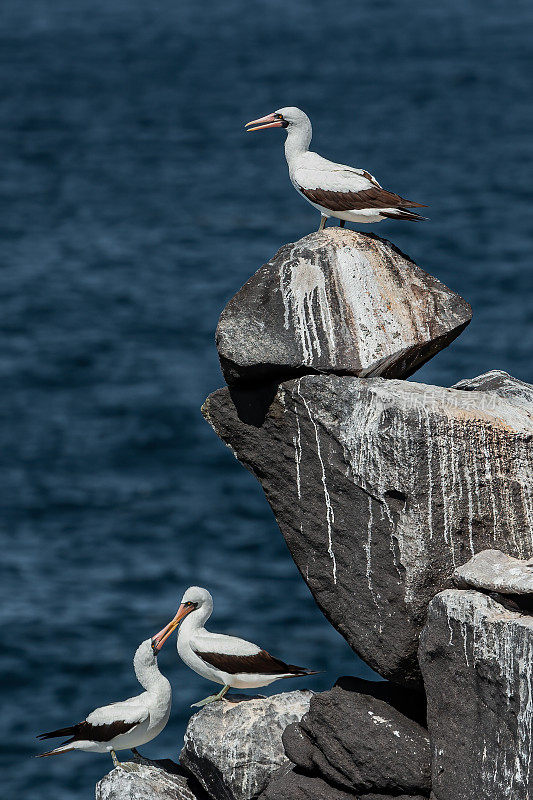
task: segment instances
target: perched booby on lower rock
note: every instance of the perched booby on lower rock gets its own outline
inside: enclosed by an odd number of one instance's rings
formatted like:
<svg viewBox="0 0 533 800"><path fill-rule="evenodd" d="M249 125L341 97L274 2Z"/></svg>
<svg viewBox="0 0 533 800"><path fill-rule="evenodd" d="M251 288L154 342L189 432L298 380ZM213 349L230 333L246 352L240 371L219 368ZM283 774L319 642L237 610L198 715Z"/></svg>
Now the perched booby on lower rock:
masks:
<svg viewBox="0 0 533 800"><path fill-rule="evenodd" d="M392 192L383 189L374 176L364 170L332 162L309 150L312 136L312 127L309 117L298 107L286 107L246 124L249 132L266 128L281 127L286 130L285 154L292 184L298 192L321 213L320 231L324 228L327 218L337 217L343 227L346 220L358 223L375 223L386 219L409 220L422 220L426 219L410 209L425 207L421 204L407 200Z"/></svg>
<svg viewBox="0 0 533 800"><path fill-rule="evenodd" d="M159 735L166 725L170 715L172 695L169 681L160 673L157 663L157 655L162 643L157 645L153 639L148 639L141 643L135 654L133 662L136 677L146 691L132 698L95 709L80 723L50 732L41 734L37 738L42 740L51 738L68 736L67 741L50 751L41 754L37 757L53 756L74 750L101 753L110 752L115 767L119 764L115 750L132 749L137 756L135 748L147 743Z"/></svg>
<svg viewBox="0 0 533 800"><path fill-rule="evenodd" d="M300 677L317 673L307 669L286 663L275 658L255 644L236 637L209 632L205 629L204 625L213 612L213 602L211 594L204 588L194 586L187 589L175 616L154 638L154 643L160 648L173 631L182 623L178 633L177 642L178 654L188 667L203 677L223 686L220 692L194 704L193 707L199 707L223 698L229 688L253 688L265 686L279 679Z"/></svg>

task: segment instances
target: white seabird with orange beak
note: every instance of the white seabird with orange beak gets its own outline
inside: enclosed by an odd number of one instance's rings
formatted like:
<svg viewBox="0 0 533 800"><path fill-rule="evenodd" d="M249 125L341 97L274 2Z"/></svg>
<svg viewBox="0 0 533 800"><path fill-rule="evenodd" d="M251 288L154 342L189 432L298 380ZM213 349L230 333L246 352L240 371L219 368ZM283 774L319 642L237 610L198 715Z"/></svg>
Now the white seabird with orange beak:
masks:
<svg viewBox="0 0 533 800"><path fill-rule="evenodd" d="M157 645L154 639L147 639L139 645L134 657L133 663L136 676L145 691L137 696L95 709L82 722L57 730L41 734L37 738L42 740L68 736L67 741L50 751L41 754L37 757L57 755L75 750L99 753L110 753L115 766L120 765L115 752L129 748L138 756L136 748L151 741L161 733L168 721L171 709L172 695L170 683L159 671L157 663L157 655L162 643Z"/></svg>
<svg viewBox="0 0 533 800"><path fill-rule="evenodd" d="M239 638L207 631L204 626L213 612L213 601L211 595L206 589L195 586L186 589L175 617L154 638L154 643L160 648L166 640L180 624L177 640L177 648L179 656L193 671L205 678L223 686L220 692L194 704L193 707L200 707L217 700L221 700L230 688L255 688L265 686L279 679L301 677L317 673L307 669L286 663L275 658L255 644Z"/></svg>
<svg viewBox="0 0 533 800"><path fill-rule="evenodd" d="M332 162L309 150L312 136L312 127L309 117L298 107L286 107L245 124L249 132L269 128L280 127L286 130L285 154L291 181L297 192L321 213L320 231L329 217L339 218L341 227L348 221L359 223L374 223L389 219L412 221L426 219L410 209L426 207L421 204L407 200L392 192L383 189L374 176L365 170Z"/></svg>

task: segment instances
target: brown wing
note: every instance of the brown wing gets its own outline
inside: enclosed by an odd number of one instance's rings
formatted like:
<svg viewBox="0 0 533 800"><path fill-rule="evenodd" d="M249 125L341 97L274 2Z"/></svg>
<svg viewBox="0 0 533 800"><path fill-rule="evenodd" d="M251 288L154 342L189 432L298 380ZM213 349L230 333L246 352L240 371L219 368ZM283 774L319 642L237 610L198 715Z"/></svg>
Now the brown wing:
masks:
<svg viewBox="0 0 533 800"><path fill-rule="evenodd" d="M117 720L107 724L95 725L84 721L75 725L47 733L40 734L37 738L42 740L51 738L67 736L72 737L65 743L70 743L76 741L90 741L105 742L110 741L117 736L128 732L140 723L138 722L128 722Z"/></svg>
<svg viewBox="0 0 533 800"><path fill-rule="evenodd" d="M273 657L266 650L260 650L257 654L244 656L209 652L200 652L195 650L196 655L213 667L229 674L245 673L252 674L281 675L285 674L302 675L311 674L309 670L293 665L287 664Z"/></svg>
<svg viewBox="0 0 533 800"><path fill-rule="evenodd" d="M329 191L318 188L314 189L307 189L299 187L302 194L312 202L334 211L344 211L374 208L386 208L405 207L414 208L427 206L407 200L396 194L376 186L371 188L355 192Z"/></svg>

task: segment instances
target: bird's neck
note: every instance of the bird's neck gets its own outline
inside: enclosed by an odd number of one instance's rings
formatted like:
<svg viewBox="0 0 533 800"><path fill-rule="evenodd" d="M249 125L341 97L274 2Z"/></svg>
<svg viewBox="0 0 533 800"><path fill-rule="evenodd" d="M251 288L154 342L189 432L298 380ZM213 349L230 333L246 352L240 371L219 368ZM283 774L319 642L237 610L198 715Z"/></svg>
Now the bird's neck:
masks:
<svg viewBox="0 0 533 800"><path fill-rule="evenodd" d="M289 126L287 129L287 135L285 145L285 154L287 162L290 166L291 161L298 156L308 151L312 136L311 122L307 121L299 125Z"/></svg>
<svg viewBox="0 0 533 800"><path fill-rule="evenodd" d="M160 673L156 660L152 663L148 664L134 657L134 668L137 679L143 688L148 692L158 694L162 692L164 693L171 689L168 679Z"/></svg>
<svg viewBox="0 0 533 800"><path fill-rule="evenodd" d="M212 604L206 603L191 613L184 619L179 628L178 637L182 637L188 638L196 632L202 629L212 613Z"/></svg>

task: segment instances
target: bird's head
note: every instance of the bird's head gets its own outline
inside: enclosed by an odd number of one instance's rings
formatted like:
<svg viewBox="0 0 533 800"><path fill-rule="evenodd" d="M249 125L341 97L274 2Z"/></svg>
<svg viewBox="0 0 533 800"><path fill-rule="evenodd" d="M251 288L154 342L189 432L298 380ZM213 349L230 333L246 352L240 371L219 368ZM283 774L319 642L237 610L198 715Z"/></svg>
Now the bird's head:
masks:
<svg viewBox="0 0 533 800"><path fill-rule="evenodd" d="M266 128L280 127L288 129L296 127L310 126L310 121L307 115L300 109L296 107L285 107L263 117L249 122L245 126L249 132Z"/></svg>
<svg viewBox="0 0 533 800"><path fill-rule="evenodd" d="M158 653L164 643L172 633L187 616L198 609L204 609L202 616L204 620L210 615L212 608L212 598L209 592L205 589L195 586L191 586L185 591L178 609L172 620L158 633L152 639L152 648L155 653Z"/></svg>
<svg viewBox="0 0 533 800"><path fill-rule="evenodd" d="M153 647L153 639L149 638L141 643L137 649L134 658L134 664L142 665L146 667L157 663L157 655L158 651Z"/></svg>

